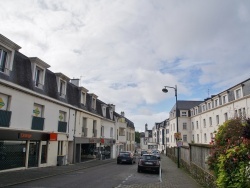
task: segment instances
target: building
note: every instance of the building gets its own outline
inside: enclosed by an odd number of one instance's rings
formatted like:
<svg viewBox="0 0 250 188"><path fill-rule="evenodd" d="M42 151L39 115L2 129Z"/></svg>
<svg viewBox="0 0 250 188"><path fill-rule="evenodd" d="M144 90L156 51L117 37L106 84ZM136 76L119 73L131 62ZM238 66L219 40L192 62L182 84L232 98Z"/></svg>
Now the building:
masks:
<svg viewBox="0 0 250 188"><path fill-rule="evenodd" d="M96 94L92 93L88 93L87 89L79 85L79 79L71 79L62 73L55 73L49 70L50 65L43 61L37 57L27 57L18 51L21 47L0 34L0 170L19 169L23 169L31 167L40 167L60 165L64 165L70 163L77 163L83 161L87 158L97 158L101 159L110 158L115 158L117 153L116 149L120 138L116 135L120 125L124 127L124 148L127 148L126 132L130 132L131 144L133 144L133 134L134 126L132 122L124 117L125 121L121 124L118 123L119 119L116 114L114 105L107 104L100 100ZM128 146L132 149L132 146Z"/></svg>

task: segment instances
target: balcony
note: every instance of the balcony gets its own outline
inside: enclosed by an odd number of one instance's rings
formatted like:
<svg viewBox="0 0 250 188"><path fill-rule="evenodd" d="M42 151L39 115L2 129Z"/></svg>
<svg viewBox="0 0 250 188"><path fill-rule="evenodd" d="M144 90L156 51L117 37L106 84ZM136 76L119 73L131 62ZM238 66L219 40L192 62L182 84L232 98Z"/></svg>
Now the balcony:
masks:
<svg viewBox="0 0 250 188"><path fill-rule="evenodd" d="M0 127L9 127L10 123L11 116L12 112L10 111L0 110Z"/></svg>
<svg viewBox="0 0 250 188"><path fill-rule="evenodd" d="M62 132L66 133L67 131L67 122L58 121L58 132Z"/></svg>
<svg viewBox="0 0 250 188"><path fill-rule="evenodd" d="M45 118L33 116L32 120L32 124L31 129L34 130L43 130L44 126L44 120Z"/></svg>

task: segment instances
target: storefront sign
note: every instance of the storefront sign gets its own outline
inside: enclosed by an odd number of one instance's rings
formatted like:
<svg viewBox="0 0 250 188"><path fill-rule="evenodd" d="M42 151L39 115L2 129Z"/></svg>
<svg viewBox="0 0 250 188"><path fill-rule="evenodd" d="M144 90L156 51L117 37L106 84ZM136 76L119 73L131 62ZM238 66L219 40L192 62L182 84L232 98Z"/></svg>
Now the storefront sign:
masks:
<svg viewBox="0 0 250 188"><path fill-rule="evenodd" d="M19 133L18 138L21 139L27 139L28 140L32 138L32 134L28 133Z"/></svg>
<svg viewBox="0 0 250 188"><path fill-rule="evenodd" d="M100 141L102 143L104 143L104 138L101 138Z"/></svg>
<svg viewBox="0 0 250 188"><path fill-rule="evenodd" d="M50 133L50 141L57 141L57 133Z"/></svg>

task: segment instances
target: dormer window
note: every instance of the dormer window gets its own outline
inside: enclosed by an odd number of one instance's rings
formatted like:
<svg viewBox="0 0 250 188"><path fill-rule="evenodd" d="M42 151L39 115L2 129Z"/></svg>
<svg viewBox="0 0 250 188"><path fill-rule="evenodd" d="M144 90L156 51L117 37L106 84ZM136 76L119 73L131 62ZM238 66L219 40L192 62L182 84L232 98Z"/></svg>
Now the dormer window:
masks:
<svg viewBox="0 0 250 188"><path fill-rule="evenodd" d="M43 75L44 70L37 66L35 72L35 86L39 88L42 88L43 86L43 77L44 73Z"/></svg>
<svg viewBox="0 0 250 188"><path fill-rule="evenodd" d="M219 101L220 100L216 99L214 101L214 107L217 107L219 105Z"/></svg>
<svg viewBox="0 0 250 188"><path fill-rule="evenodd" d="M65 97L66 93L66 82L64 80L60 79L60 84L59 88L60 86L59 90L59 94L61 97Z"/></svg>
<svg viewBox="0 0 250 188"><path fill-rule="evenodd" d="M88 90L86 88L82 87L81 88L81 104L86 105L86 97Z"/></svg>
<svg viewBox="0 0 250 188"><path fill-rule="evenodd" d="M110 119L113 120L113 111L110 107L109 111L110 113Z"/></svg>
<svg viewBox="0 0 250 188"><path fill-rule="evenodd" d="M57 77L58 91L60 97L65 98L66 95L67 83L70 79L68 77L61 73L55 73L56 77Z"/></svg>
<svg viewBox="0 0 250 188"><path fill-rule="evenodd" d="M35 87L40 88L38 89L43 89L45 78L45 73L46 69L50 67L50 65L49 65L38 58L36 57L32 57L30 58L29 58L31 62L32 71L33 79Z"/></svg>
<svg viewBox="0 0 250 188"><path fill-rule="evenodd" d="M92 96L91 103L91 108L95 110L96 110L96 100L98 96L97 96L94 94L89 94Z"/></svg>
<svg viewBox="0 0 250 188"><path fill-rule="evenodd" d="M183 117L187 117L187 111L181 111L181 116Z"/></svg>
<svg viewBox="0 0 250 188"><path fill-rule="evenodd" d="M1 72L5 72L5 68L7 63L8 55L6 51L2 49L0 49L0 70Z"/></svg>
<svg viewBox="0 0 250 188"><path fill-rule="evenodd" d="M102 113L105 118L106 116L106 111L107 105L103 104L101 105L102 107Z"/></svg>
<svg viewBox="0 0 250 188"><path fill-rule="evenodd" d="M236 89L234 93L235 93L235 99L238 99L242 97L242 92L241 88L237 88L239 89Z"/></svg>
<svg viewBox="0 0 250 188"><path fill-rule="evenodd" d="M0 73L4 73L8 75L10 70L11 72L13 63L15 50L18 51L21 47L11 41L2 35L0 33Z"/></svg>

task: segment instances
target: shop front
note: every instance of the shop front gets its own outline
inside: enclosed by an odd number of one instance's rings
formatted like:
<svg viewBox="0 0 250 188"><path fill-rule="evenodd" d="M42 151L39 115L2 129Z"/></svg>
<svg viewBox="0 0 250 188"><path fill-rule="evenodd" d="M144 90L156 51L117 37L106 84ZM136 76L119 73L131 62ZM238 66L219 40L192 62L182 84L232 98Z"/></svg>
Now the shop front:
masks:
<svg viewBox="0 0 250 188"><path fill-rule="evenodd" d="M0 170L6 170L16 168L21 168L38 167L40 164L47 163L48 142L50 138L50 133L42 133L27 131L22 131L6 130L2 129L4 130L0 130Z"/></svg>
<svg viewBox="0 0 250 188"><path fill-rule="evenodd" d="M76 137L75 140L75 153L74 151L75 157L75 162L77 163L92 159L96 159L96 158L101 160L104 159L111 158L113 151L113 145L114 141L113 139L95 138L86 138Z"/></svg>

